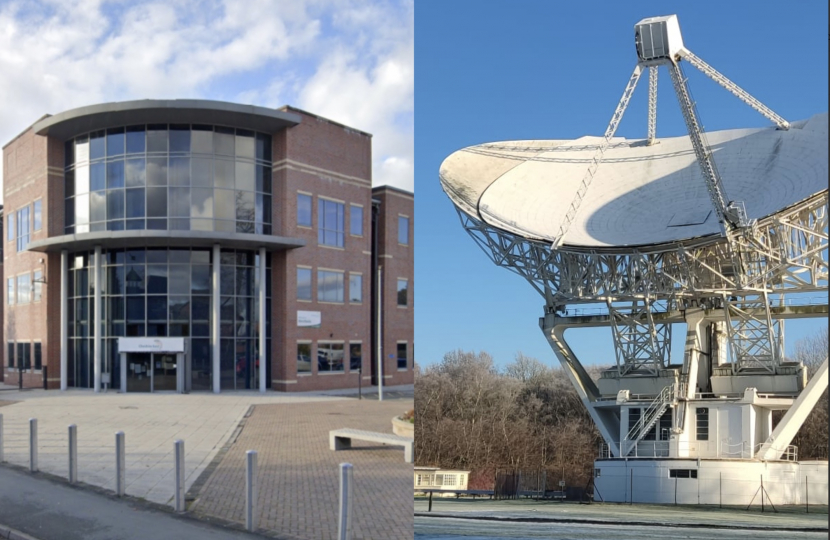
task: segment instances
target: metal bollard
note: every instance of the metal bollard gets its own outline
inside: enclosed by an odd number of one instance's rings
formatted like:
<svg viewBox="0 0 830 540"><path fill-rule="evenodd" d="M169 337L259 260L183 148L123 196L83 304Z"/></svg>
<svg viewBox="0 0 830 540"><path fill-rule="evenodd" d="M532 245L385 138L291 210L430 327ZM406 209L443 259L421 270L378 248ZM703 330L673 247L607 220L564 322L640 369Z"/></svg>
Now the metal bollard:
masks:
<svg viewBox="0 0 830 540"><path fill-rule="evenodd" d="M125 493L125 435L123 431L118 431L116 434L116 492L117 496L123 496Z"/></svg>
<svg viewBox="0 0 830 540"><path fill-rule="evenodd" d="M176 440L174 444L175 466L175 510L178 512L185 512L185 466L184 459L185 455L184 448L184 440Z"/></svg>
<svg viewBox="0 0 830 540"><path fill-rule="evenodd" d="M77 426L73 424L68 426L68 431L69 469L69 482L73 484L77 482Z"/></svg>
<svg viewBox="0 0 830 540"><path fill-rule="evenodd" d="M256 526L257 482L257 452L253 450L246 451L247 458L246 467L246 529L249 531L254 531Z"/></svg>
<svg viewBox="0 0 830 540"><path fill-rule="evenodd" d="M350 540L351 536L352 522L351 518L352 514L352 507L351 503L352 497L352 486L353 466L348 463L340 463L339 487L340 489L339 497L338 540Z"/></svg>
<svg viewBox="0 0 830 540"><path fill-rule="evenodd" d="M0 414L0 463L4 461L3 446L4 448L3 439L3 416L4 415Z"/></svg>
<svg viewBox="0 0 830 540"><path fill-rule="evenodd" d="M37 419L32 418L29 420L30 428L30 445L29 458L30 472L38 472L37 453Z"/></svg>

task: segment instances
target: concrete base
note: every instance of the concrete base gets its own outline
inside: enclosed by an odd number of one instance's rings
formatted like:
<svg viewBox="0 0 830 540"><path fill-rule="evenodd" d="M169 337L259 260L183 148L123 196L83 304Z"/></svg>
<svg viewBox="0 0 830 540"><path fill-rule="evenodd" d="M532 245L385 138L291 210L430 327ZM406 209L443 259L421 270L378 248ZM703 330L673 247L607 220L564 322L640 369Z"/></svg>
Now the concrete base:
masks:
<svg viewBox="0 0 830 540"><path fill-rule="evenodd" d="M753 506L762 504L762 482L764 504L781 505L828 504L828 461L802 462L740 460L640 459L604 459L595 461L594 500L609 502L627 502L661 504L692 504Z"/></svg>

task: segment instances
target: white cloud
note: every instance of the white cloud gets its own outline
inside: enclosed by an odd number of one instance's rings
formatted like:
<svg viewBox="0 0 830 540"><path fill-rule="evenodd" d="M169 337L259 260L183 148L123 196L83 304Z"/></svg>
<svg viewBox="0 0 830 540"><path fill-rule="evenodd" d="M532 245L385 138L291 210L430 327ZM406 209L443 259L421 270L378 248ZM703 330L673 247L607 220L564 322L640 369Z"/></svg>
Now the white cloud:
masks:
<svg viewBox="0 0 830 540"><path fill-rule="evenodd" d="M413 119L414 22L412 0L396 2L348 0L183 0L151 1L138 4L129 1L43 0L39 2L15 1L0 5L0 94L5 102L0 110L0 139L3 145L43 115L100 102L150 98L202 98L238 101L271 107L289 103L373 134L374 182L413 190Z"/></svg>

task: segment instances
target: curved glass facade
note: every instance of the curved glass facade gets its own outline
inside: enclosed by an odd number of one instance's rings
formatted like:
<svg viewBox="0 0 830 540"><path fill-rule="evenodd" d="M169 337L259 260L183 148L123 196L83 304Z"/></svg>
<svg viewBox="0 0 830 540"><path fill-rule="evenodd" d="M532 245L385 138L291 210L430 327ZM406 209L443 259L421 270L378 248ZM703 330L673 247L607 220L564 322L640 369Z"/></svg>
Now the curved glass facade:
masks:
<svg viewBox="0 0 830 540"><path fill-rule="evenodd" d="M120 387L120 365L117 337L165 336L185 338L188 386L193 390L211 389L212 351L210 343L212 300L212 251L204 249L119 249L101 250L102 373L111 373L112 388ZM258 388L258 279L259 255L252 251L240 250L222 250L220 254L220 373L222 389ZM94 252L87 251L70 255L68 282L68 358L69 386L91 388L93 384ZM270 282L270 257L266 256L266 275L267 381L270 381Z"/></svg>
<svg viewBox="0 0 830 540"><path fill-rule="evenodd" d="M111 230L184 230L271 234L271 136L247 130L207 125L148 124L115 128L87 133L65 141L65 230L67 234Z"/></svg>

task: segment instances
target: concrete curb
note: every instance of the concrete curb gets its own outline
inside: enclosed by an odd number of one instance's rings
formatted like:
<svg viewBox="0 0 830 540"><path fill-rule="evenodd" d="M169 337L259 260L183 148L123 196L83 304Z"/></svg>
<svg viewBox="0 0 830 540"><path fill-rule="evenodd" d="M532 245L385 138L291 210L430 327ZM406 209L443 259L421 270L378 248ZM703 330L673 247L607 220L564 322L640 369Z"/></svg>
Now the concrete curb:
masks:
<svg viewBox="0 0 830 540"><path fill-rule="evenodd" d="M0 523L0 539L9 540L39 540L39 539L6 526Z"/></svg>

